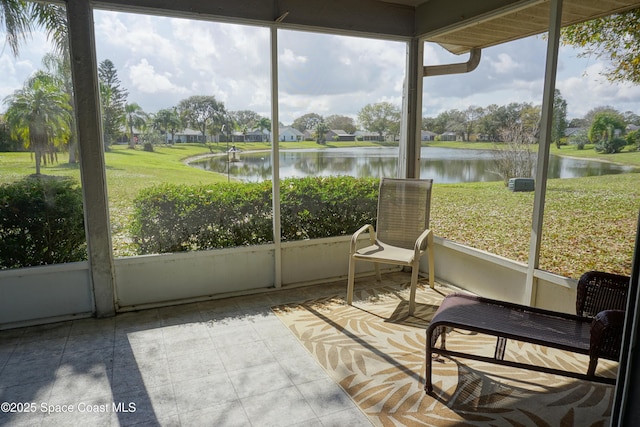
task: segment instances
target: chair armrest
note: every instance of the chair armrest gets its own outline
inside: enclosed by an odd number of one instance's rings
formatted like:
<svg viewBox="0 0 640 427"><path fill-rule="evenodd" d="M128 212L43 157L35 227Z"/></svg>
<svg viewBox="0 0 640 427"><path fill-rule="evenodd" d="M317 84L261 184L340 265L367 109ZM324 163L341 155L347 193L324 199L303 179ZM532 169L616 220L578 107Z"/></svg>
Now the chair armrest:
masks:
<svg viewBox="0 0 640 427"><path fill-rule="evenodd" d="M625 317L625 311L621 310L605 310L598 313L594 318L591 325L590 344L590 358L596 358L601 357L613 360L618 360L622 343L622 339Z"/></svg>
<svg viewBox="0 0 640 427"><path fill-rule="evenodd" d="M421 250L429 245L433 245L433 234L431 229L425 229L416 240L414 248L415 254L415 259L417 259ZM426 246L424 244L426 239Z"/></svg>
<svg viewBox="0 0 640 427"><path fill-rule="evenodd" d="M357 246L357 242L361 234L368 232L370 237L370 241L372 245L375 244L375 230L371 224L365 224L352 235L350 246L350 254L355 253Z"/></svg>

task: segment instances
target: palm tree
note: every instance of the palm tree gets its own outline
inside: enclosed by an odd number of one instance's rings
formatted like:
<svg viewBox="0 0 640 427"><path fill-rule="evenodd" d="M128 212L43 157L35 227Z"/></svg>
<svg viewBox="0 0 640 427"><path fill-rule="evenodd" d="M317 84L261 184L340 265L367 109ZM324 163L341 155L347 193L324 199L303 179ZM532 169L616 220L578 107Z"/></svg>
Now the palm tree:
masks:
<svg viewBox="0 0 640 427"><path fill-rule="evenodd" d="M263 130L270 130L271 128L271 121L270 119L265 117L261 117L258 121L257 123L257 127L258 129L261 133L261 142L263 142Z"/></svg>
<svg viewBox="0 0 640 427"><path fill-rule="evenodd" d="M21 0L0 0L0 24L4 28L6 41L15 57L18 55L20 44L30 32L32 27L32 21L27 9L27 4Z"/></svg>
<svg viewBox="0 0 640 427"><path fill-rule="evenodd" d="M314 130L313 134L317 144L325 145L326 143L326 133L330 130L326 124L322 121L318 123L317 124Z"/></svg>
<svg viewBox="0 0 640 427"><path fill-rule="evenodd" d="M67 143L70 133L71 114L68 95L55 84L55 78L45 72L39 71L25 83L24 87L6 98L4 102L8 107L5 117L13 136L23 140L26 148L34 151L36 166L36 175L40 175L42 162L46 163L48 158L53 162L56 148Z"/></svg>
<svg viewBox="0 0 640 427"><path fill-rule="evenodd" d="M50 75L55 79L54 83L63 91L67 94L69 106L71 112L75 112L75 102L71 72L71 67L68 52L63 52L57 54L49 53L45 55L42 61L46 71ZM68 143L69 159L69 163L73 164L77 163L78 145L75 123L74 122L75 118L73 114L69 114L70 121L69 126L70 131Z"/></svg>
<svg viewBox="0 0 640 427"><path fill-rule="evenodd" d="M165 136L165 142L169 142L166 138L166 135L171 134L171 140L169 141L173 144L174 140L174 136L176 131L181 130L182 124L179 116L175 109L163 109L159 110L155 116L154 120L154 124Z"/></svg>
<svg viewBox="0 0 640 427"><path fill-rule="evenodd" d="M36 26L43 27L46 31L49 37L54 43L57 49L61 52L66 50L68 33L65 8L59 5L53 4L29 2L22 0L0 0L0 29L3 29L5 33L5 38L14 56L18 56L20 44L25 41Z"/></svg>
<svg viewBox="0 0 640 427"><path fill-rule="evenodd" d="M145 126L147 116L142 109L137 103L125 104L125 113L126 121L129 132L130 141L129 142L129 149L135 149L134 127L141 128Z"/></svg>

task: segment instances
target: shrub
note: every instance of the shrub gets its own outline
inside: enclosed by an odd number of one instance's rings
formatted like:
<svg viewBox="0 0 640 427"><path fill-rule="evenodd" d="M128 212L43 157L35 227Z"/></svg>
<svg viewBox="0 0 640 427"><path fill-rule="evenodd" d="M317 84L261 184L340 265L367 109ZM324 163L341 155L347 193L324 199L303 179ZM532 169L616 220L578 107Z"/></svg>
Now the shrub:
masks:
<svg viewBox="0 0 640 427"><path fill-rule="evenodd" d="M31 266L79 261L87 259L82 192L76 182L70 179L62 179L47 177L30 177L18 182L0 185L0 268L17 268Z"/></svg>
<svg viewBox="0 0 640 427"><path fill-rule="evenodd" d="M589 143L588 133L586 129L582 129L577 132L569 137L568 139L568 143L576 145L578 150L583 150L586 144Z"/></svg>
<svg viewBox="0 0 640 427"><path fill-rule="evenodd" d="M365 223L375 223L379 180L371 178L359 179L351 177L309 177L300 179L285 179L281 185L281 224L283 241L350 235Z"/></svg>
<svg viewBox="0 0 640 427"><path fill-rule="evenodd" d="M185 251L264 243L271 241L271 196L270 187L265 184L251 184L222 183L206 186L171 185L167 184L148 188L140 192L134 201L134 215L132 223L132 236L141 254Z"/></svg>
<svg viewBox="0 0 640 427"><path fill-rule="evenodd" d="M134 217L132 223L132 236L140 254L175 252L269 243L273 241L271 200L272 192L270 180L262 183L224 183L198 186L176 185L162 185L143 190L134 201ZM371 223L375 217L377 199L378 181L374 179L357 179L350 177L322 178L310 177L301 179L286 179L281 182L281 233L283 241L297 240L351 234L365 222Z"/></svg>
<svg viewBox="0 0 640 427"><path fill-rule="evenodd" d="M631 145L635 147L636 150L640 150L640 130L633 130L627 134L625 140L626 138L627 145Z"/></svg>
<svg viewBox="0 0 640 427"><path fill-rule="evenodd" d="M599 142L593 147L597 152L601 152L607 154L611 154L620 152L625 146L627 142L621 138L614 138L610 139L606 139Z"/></svg>

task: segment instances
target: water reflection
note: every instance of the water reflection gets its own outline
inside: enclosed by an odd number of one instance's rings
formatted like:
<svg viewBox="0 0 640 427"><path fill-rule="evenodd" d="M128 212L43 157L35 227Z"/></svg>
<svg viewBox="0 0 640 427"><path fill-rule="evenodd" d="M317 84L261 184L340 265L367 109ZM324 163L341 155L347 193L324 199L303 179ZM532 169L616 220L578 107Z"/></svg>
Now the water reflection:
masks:
<svg viewBox="0 0 640 427"><path fill-rule="evenodd" d="M367 147L363 148L286 150L280 152L280 178L315 176L325 176L348 175L356 177L366 177L397 176L397 167L398 147ZM501 181L501 177L495 172L494 159L491 150L468 150L433 147L423 147L421 153L421 176L433 178L438 183ZM192 166L219 173L226 174L229 166L229 174L236 179L249 182L255 182L271 179L272 165L270 152L242 152L239 157L241 161L227 164L226 156L211 157L192 162ZM636 168L597 161L559 157L551 155L549 163L549 178L568 178L637 172Z"/></svg>

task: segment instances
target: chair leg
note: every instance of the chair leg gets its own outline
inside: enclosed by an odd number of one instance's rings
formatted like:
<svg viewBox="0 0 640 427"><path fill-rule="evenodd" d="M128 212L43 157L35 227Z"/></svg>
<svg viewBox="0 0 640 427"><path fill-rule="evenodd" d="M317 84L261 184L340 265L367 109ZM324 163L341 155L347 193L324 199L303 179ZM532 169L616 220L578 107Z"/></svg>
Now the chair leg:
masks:
<svg viewBox="0 0 640 427"><path fill-rule="evenodd" d="M410 289L409 308L409 315L413 315L415 308L415 303L417 283L419 268L419 263L415 263L412 267L412 272Z"/></svg>
<svg viewBox="0 0 640 427"><path fill-rule="evenodd" d="M353 298L354 287L355 275L355 259L350 255L349 262L348 278L347 291L347 304L352 306Z"/></svg>
<svg viewBox="0 0 640 427"><path fill-rule="evenodd" d="M598 358L596 357L591 357L589 362L587 374L589 376L595 376L596 369L598 361Z"/></svg>
<svg viewBox="0 0 640 427"><path fill-rule="evenodd" d="M431 289L434 289L435 285L434 258L433 247L432 243L431 245L430 243L427 249L428 253L429 275L429 284Z"/></svg>

